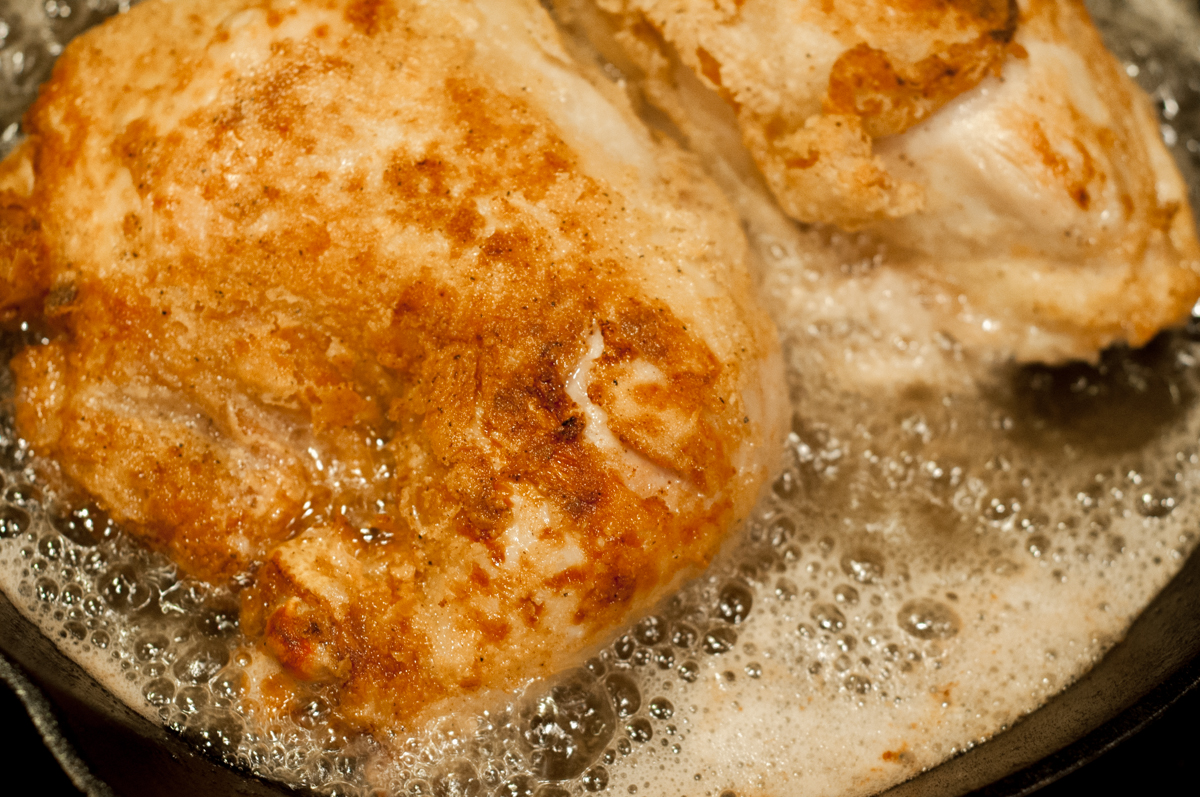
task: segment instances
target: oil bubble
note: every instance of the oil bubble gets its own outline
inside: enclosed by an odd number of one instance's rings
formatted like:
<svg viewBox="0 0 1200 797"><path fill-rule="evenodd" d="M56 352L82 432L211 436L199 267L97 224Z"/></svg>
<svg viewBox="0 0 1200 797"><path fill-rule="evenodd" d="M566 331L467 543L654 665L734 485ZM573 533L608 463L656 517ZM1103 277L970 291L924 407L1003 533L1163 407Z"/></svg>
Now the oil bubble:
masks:
<svg viewBox="0 0 1200 797"><path fill-rule="evenodd" d="M31 522L30 516L25 510L15 506L6 505L0 508L0 539L11 539L21 535L28 530Z"/></svg>
<svg viewBox="0 0 1200 797"><path fill-rule="evenodd" d="M786 471L779 476L773 486L773 491L778 497L786 502L794 498L799 488L798 480L794 474L789 471Z"/></svg>
<svg viewBox="0 0 1200 797"><path fill-rule="evenodd" d="M609 675L605 680L605 687L609 694L617 717L627 717L637 713L641 706L641 694L635 682L628 676L623 673L617 672Z"/></svg>
<svg viewBox="0 0 1200 797"><path fill-rule="evenodd" d="M82 547L91 547L115 535L117 529L107 515L93 505L53 513L50 517L50 524L65 538Z"/></svg>
<svg viewBox="0 0 1200 797"><path fill-rule="evenodd" d="M327 701L318 696L310 700L303 701L300 706L293 710L291 716L293 720L299 727L311 730L315 728L330 716L330 707Z"/></svg>
<svg viewBox="0 0 1200 797"><path fill-rule="evenodd" d="M79 584L71 583L64 587L62 592L61 599L64 604L70 606L76 606L82 602L83 596L83 592L82 588Z"/></svg>
<svg viewBox="0 0 1200 797"><path fill-rule="evenodd" d="M657 697L652 699L649 705L649 713L654 719L665 720L671 718L674 713L674 706L670 701L662 697Z"/></svg>
<svg viewBox="0 0 1200 797"><path fill-rule="evenodd" d="M795 535L796 525L792 519L786 516L782 516L773 521L767 530L767 538L772 547L779 548Z"/></svg>
<svg viewBox="0 0 1200 797"><path fill-rule="evenodd" d="M174 683L167 679L160 678L147 683L143 688L143 696L149 704L156 706L162 706L166 705L172 701L175 695L175 687Z"/></svg>
<svg viewBox="0 0 1200 797"><path fill-rule="evenodd" d="M152 596L152 588L139 579L137 572L132 565L122 564L108 570L99 580L100 592L108 604L117 611L131 611L143 608L148 604Z"/></svg>
<svg viewBox="0 0 1200 797"><path fill-rule="evenodd" d="M715 612L715 616L728 623L736 625L741 623L749 616L753 603L753 596L748 587L737 582L729 582L720 591Z"/></svg>
<svg viewBox="0 0 1200 797"><path fill-rule="evenodd" d="M859 583L870 584L877 582L884 575L884 564L882 555L878 551L868 548L859 548L843 556L840 562L843 572Z"/></svg>
<svg viewBox="0 0 1200 797"><path fill-rule="evenodd" d="M953 610L945 604L929 599L915 599L903 605L897 617L898 623L905 632L917 638L926 640L951 638L957 634L961 628L961 621Z"/></svg>
<svg viewBox="0 0 1200 797"><path fill-rule="evenodd" d="M586 670L576 669L559 676L539 693L526 700L519 710L520 738L527 750L532 774L548 780L567 780L578 776L598 757L613 736L616 720L610 700L602 693L599 685Z"/></svg>
<svg viewBox="0 0 1200 797"><path fill-rule="evenodd" d="M43 577L38 579L35 585L35 593L38 600L44 603L53 603L57 601L59 594L59 588L57 583L51 579Z"/></svg>
<svg viewBox="0 0 1200 797"><path fill-rule="evenodd" d="M98 550L90 550L80 556L78 564L81 569L88 574L95 575L101 572L107 564L107 558L104 553Z"/></svg>
<svg viewBox="0 0 1200 797"><path fill-rule="evenodd" d="M834 587L834 598L837 603L852 606L856 605L859 601L859 592L853 587L845 584Z"/></svg>
<svg viewBox="0 0 1200 797"><path fill-rule="evenodd" d="M600 792L607 788L609 781L609 775L607 770L601 766L597 766L585 771L581 779L584 789L589 792Z"/></svg>
<svg viewBox="0 0 1200 797"><path fill-rule="evenodd" d="M643 743L650 741L653 736L653 731L649 721L642 717L637 717L630 721L625 728L628 738L634 742Z"/></svg>
<svg viewBox="0 0 1200 797"><path fill-rule="evenodd" d="M205 707L208 702L208 691L199 687L186 687L177 691L175 698L175 703L178 708L186 714L193 714Z"/></svg>
<svg viewBox="0 0 1200 797"><path fill-rule="evenodd" d="M212 638L221 638L235 634L239 627L239 606L231 601L218 603L217 605L206 607L198 619L197 626L201 633Z"/></svg>
<svg viewBox="0 0 1200 797"><path fill-rule="evenodd" d="M527 775L519 775L514 778L506 782L496 789L495 793L495 797L533 797L538 783L531 777Z"/></svg>
<svg viewBox="0 0 1200 797"><path fill-rule="evenodd" d="M38 543L37 549L41 556L48 560L53 561L57 560L62 555L63 547L62 539L57 537L48 535L41 538Z"/></svg>
<svg viewBox="0 0 1200 797"><path fill-rule="evenodd" d="M737 633L727 626L717 626L704 635L703 646L704 651L711 655L721 654L732 650L737 641Z"/></svg>
<svg viewBox="0 0 1200 797"><path fill-rule="evenodd" d="M134 651L137 658L143 661L150 661L160 658L169 646L170 642L164 634L154 632L143 635L136 640L134 647Z"/></svg>
<svg viewBox="0 0 1200 797"><path fill-rule="evenodd" d="M684 649L692 647L699 638L699 633L695 628L686 623L676 623L671 634L671 640L673 645Z"/></svg>
<svg viewBox="0 0 1200 797"><path fill-rule="evenodd" d="M4 495L5 500L13 504L25 506L41 502L42 495L40 489L34 485L15 485L7 490Z"/></svg>
<svg viewBox="0 0 1200 797"><path fill-rule="evenodd" d="M638 622L634 631L634 637L641 645L652 646L658 644L666 638L668 629L668 622L659 616L648 616Z"/></svg>
<svg viewBox="0 0 1200 797"><path fill-rule="evenodd" d="M431 786L434 797L478 797L482 794L483 786L473 765L468 761L460 759L442 766L431 781Z"/></svg>
<svg viewBox="0 0 1200 797"><path fill-rule="evenodd" d="M1136 501L1135 505L1138 513L1145 517L1156 518L1161 518L1170 514L1176 506L1176 500L1173 496L1156 491L1143 492Z"/></svg>
<svg viewBox="0 0 1200 797"><path fill-rule="evenodd" d="M563 788L552 784L546 784L537 790L535 797L571 797L570 792Z"/></svg>
<svg viewBox="0 0 1200 797"><path fill-rule="evenodd" d="M184 738L203 752L224 760L232 760L242 739L243 733L240 721L235 717L227 713L212 713L201 712L193 716L184 730Z"/></svg>
<svg viewBox="0 0 1200 797"><path fill-rule="evenodd" d="M83 599L83 608L86 613L93 617L97 617L104 612L104 604L98 596L90 595Z"/></svg>
<svg viewBox="0 0 1200 797"><path fill-rule="evenodd" d="M871 692L871 680L864 676L856 674L850 674L843 682L846 689L851 692L862 695Z"/></svg>
<svg viewBox="0 0 1200 797"><path fill-rule="evenodd" d="M834 605L825 603L814 605L810 612L810 616L821 629L828 631L839 631L845 627L846 622L844 614Z"/></svg>
<svg viewBox="0 0 1200 797"><path fill-rule="evenodd" d="M197 684L206 683L228 663L229 657L229 650L222 645L210 643L203 643L194 646L184 653L175 664L173 670L175 675L181 682Z"/></svg>

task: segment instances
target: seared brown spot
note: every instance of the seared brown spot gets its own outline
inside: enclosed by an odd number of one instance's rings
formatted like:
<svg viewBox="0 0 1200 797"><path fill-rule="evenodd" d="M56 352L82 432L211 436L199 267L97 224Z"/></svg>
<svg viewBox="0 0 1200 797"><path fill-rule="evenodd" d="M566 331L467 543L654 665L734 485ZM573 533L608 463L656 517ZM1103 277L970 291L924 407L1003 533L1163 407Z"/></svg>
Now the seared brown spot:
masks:
<svg viewBox="0 0 1200 797"><path fill-rule="evenodd" d="M1056 150L1047 138L1040 124L1034 122L1030 128L1030 135L1035 150L1040 157L1043 165L1060 181L1064 189L1080 209L1085 211L1090 207L1091 196L1087 186L1095 180L1104 178L1097 172L1094 160L1086 146L1076 139L1070 140L1079 157L1080 164L1077 169L1068 158Z"/></svg>
<svg viewBox="0 0 1200 797"><path fill-rule="evenodd" d="M990 32L973 43L949 45L943 53L933 54L914 64L895 64L887 54L863 43L843 53L835 63L830 76L825 111L831 114L853 114L862 118L865 131L875 138L903 132L929 116L955 97L972 88L989 74L999 75L1002 63L1007 53L1007 40Z"/></svg>
<svg viewBox="0 0 1200 797"><path fill-rule="evenodd" d="M330 679L345 671L328 649L332 639L327 618L323 617L309 605L294 597L270 614L265 630L268 649L292 675L308 681L318 681Z"/></svg>
<svg viewBox="0 0 1200 797"><path fill-rule="evenodd" d="M46 246L42 238L41 224L27 209L23 200L7 192L0 192L0 290L0 322L6 323L17 317L31 315L48 289L46 272L48 264Z"/></svg>
<svg viewBox="0 0 1200 797"><path fill-rule="evenodd" d="M129 171L138 192L144 196L148 194L159 174L156 152L158 140L152 125L144 119L134 119L125 129L119 137L114 140L112 150L114 157L121 161Z"/></svg>
<svg viewBox="0 0 1200 797"><path fill-rule="evenodd" d="M717 60L705 47L700 47L695 51L700 64L702 74L717 87L722 87L720 63Z"/></svg>
<svg viewBox="0 0 1200 797"><path fill-rule="evenodd" d="M818 162L821 153L815 149L809 149L805 155L801 157L793 157L785 160L785 165L790 169L806 169L810 168Z"/></svg>
<svg viewBox="0 0 1200 797"><path fill-rule="evenodd" d="M374 36L397 16L396 9L389 0L354 0L346 8L344 13L345 19L361 33L367 36Z"/></svg>

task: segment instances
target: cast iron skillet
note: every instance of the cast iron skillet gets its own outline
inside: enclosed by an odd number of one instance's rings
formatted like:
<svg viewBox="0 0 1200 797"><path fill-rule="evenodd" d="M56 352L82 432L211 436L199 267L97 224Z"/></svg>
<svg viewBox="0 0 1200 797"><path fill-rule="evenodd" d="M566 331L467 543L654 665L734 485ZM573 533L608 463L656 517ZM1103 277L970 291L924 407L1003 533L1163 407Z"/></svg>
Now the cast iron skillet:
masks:
<svg viewBox="0 0 1200 797"><path fill-rule="evenodd" d="M1068 689L994 739L886 792L886 797L1018 797L1041 788L1085 764L1143 728L1193 687L1200 685L1200 555L1199 551L1135 622L1125 640L1112 649L1102 661ZM0 679L17 694L56 760L76 787L90 797L297 797L298 793L220 764L215 755L206 755L204 737L185 739L136 714L63 654L0 593Z"/></svg>
<svg viewBox="0 0 1200 797"><path fill-rule="evenodd" d="M1176 577L1135 622L1125 640L1113 648L1099 664L1068 689L994 739L886 792L886 797L947 797L970 794L986 797L1015 797L1035 790L1076 769L1142 728L1200 681L1200 556L1192 555ZM77 786L90 797L220 797L295 797L297 793L223 766L203 753L204 738L184 739L134 713L62 653L0 595L0 678L17 691L57 760Z"/></svg>

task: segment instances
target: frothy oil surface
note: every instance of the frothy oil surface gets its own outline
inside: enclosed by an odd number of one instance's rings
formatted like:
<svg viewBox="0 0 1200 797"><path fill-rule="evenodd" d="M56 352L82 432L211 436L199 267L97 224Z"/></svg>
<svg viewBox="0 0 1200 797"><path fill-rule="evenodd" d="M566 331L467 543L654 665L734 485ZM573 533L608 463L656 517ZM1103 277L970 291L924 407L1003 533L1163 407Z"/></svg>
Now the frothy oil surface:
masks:
<svg viewBox="0 0 1200 797"><path fill-rule="evenodd" d="M234 765L319 792L544 797L600 792L695 797L875 793L994 735L1062 689L1100 658L1191 553L1200 506L1200 335L1193 329L1164 335L1140 352L1109 352L1097 366L1019 368L978 361L920 323L922 304L947 298L914 294L868 242L805 231L751 208L745 215L762 267L764 290L783 337L794 408L785 466L742 533L716 565L577 669L442 720L412 739L346 739L329 727L330 701L319 690L288 720L263 727L248 710L247 673L263 664L243 647L233 595L178 578L170 564L137 548L96 508L53 495L36 479L34 458L12 431L9 405L0 441L0 588L63 649L133 706ZM1093 5L1118 54L1158 102L1165 140L1177 153L1195 194L1200 156L1200 89L1187 82L1196 72L1200 30L1181 2ZM118 5L61 1L2 12L0 63L5 78L4 125L15 119L60 43ZM9 338L8 351L37 338L29 331Z"/></svg>

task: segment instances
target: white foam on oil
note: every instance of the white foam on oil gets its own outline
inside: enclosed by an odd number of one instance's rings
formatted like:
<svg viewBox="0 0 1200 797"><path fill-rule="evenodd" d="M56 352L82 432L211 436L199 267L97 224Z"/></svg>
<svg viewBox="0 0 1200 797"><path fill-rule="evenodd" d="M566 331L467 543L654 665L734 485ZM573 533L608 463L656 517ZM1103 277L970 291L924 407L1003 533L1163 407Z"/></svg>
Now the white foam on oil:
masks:
<svg viewBox="0 0 1200 797"><path fill-rule="evenodd" d="M263 727L241 709L249 674L265 664L243 652L232 595L175 578L172 567L129 542L93 506L64 507L36 480L33 463L7 423L0 447L0 587L26 616L130 705L241 767L326 793L558 795L598 792L647 795L869 795L996 734L1082 674L1116 641L1192 550L1200 507L1200 346L1182 332L1139 353L1110 355L1099 368L1013 370L976 362L921 324L922 308L953 297L918 296L887 274L886 261L854 240L822 239L761 214L747 213L769 304L781 328L794 407L785 470L756 509L741 540L708 573L641 620L584 666L482 710L447 717L411 740L393 740L386 754L368 740L342 739L327 728L331 702L318 692L287 721ZM1163 82L1151 87L1184 152L1200 130L1200 97L1181 88L1195 62L1175 60L1176 40L1152 37L1142 17L1108 9L1107 24L1138 31L1124 56ZM11 62L18 47L49 53L55 20L36 30L34 10L14 20L0 42L0 58ZM587 412L586 356L571 397Z"/></svg>

